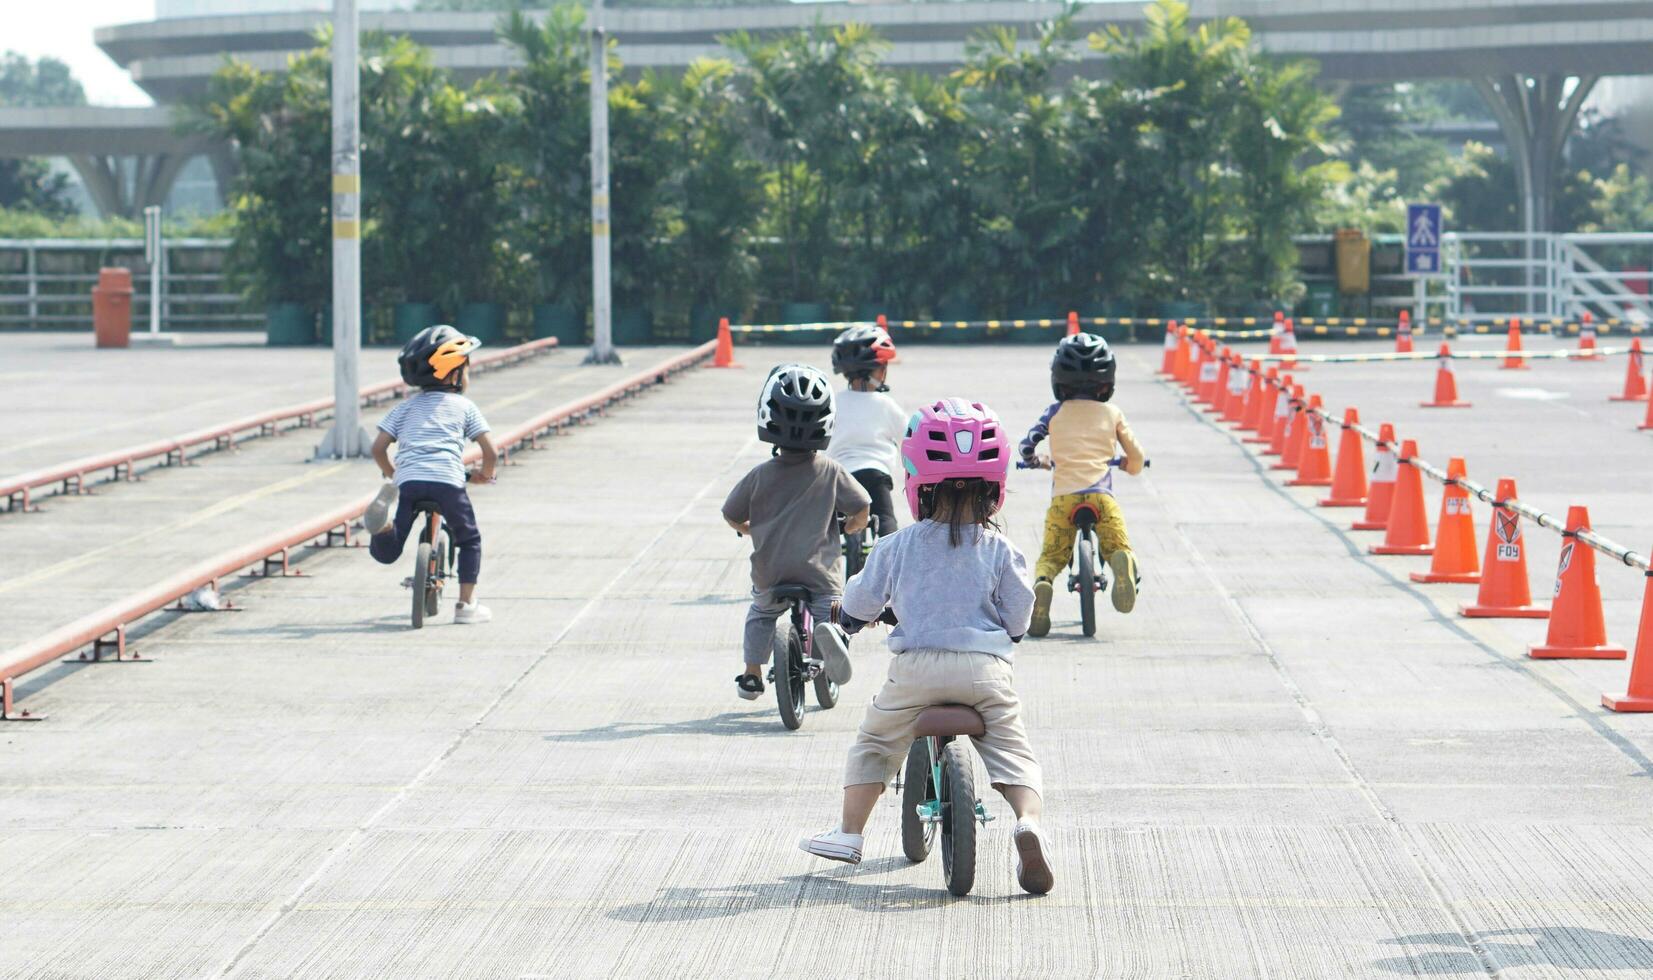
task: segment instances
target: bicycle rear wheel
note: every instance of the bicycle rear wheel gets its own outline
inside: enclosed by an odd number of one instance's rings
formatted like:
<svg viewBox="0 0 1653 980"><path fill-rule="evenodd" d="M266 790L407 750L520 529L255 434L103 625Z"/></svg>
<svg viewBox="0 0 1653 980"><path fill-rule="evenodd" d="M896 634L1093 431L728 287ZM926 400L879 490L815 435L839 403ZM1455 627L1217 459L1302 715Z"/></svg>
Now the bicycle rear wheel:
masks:
<svg viewBox="0 0 1653 980"><path fill-rule="evenodd" d="M944 880L949 891L956 896L967 895L973 887L975 870L976 818L976 796L969 758L962 744L955 741L948 744L942 752L942 807L941 836Z"/></svg>
<svg viewBox="0 0 1653 980"><path fill-rule="evenodd" d="M411 622L413 630L422 628L426 612L427 594L429 588L431 564L431 544L427 541L421 541L416 549L415 567L412 582L412 611Z"/></svg>
<svg viewBox="0 0 1653 980"><path fill-rule="evenodd" d="M432 576L427 585L425 607L425 615L430 616L439 616L443 591L449 570L449 551L446 533L444 531L438 538L436 547L432 551Z"/></svg>
<svg viewBox="0 0 1653 980"><path fill-rule="evenodd" d="M1081 621L1083 634L1088 637L1096 635L1096 618L1097 572L1095 539L1088 533L1082 533L1078 543L1077 567L1078 587L1081 609Z"/></svg>
<svg viewBox="0 0 1653 980"><path fill-rule="evenodd" d="M781 719L787 730L798 730L804 721L807 672L803 654L803 642L796 623L789 619L784 627L777 631L773 649L774 683Z"/></svg>

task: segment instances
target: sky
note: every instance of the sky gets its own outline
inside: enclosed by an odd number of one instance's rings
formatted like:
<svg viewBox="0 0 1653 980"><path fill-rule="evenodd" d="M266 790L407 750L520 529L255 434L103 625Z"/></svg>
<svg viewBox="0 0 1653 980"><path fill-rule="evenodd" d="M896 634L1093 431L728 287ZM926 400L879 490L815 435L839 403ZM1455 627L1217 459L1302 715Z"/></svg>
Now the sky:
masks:
<svg viewBox="0 0 1653 980"><path fill-rule="evenodd" d="M54 0L42 3L37 0L0 0L0 16L4 25L0 30L0 50L16 50L32 58L50 55L66 62L85 88L90 103L105 105L147 105L153 102L92 40L95 27L150 20L154 17L154 0Z"/></svg>

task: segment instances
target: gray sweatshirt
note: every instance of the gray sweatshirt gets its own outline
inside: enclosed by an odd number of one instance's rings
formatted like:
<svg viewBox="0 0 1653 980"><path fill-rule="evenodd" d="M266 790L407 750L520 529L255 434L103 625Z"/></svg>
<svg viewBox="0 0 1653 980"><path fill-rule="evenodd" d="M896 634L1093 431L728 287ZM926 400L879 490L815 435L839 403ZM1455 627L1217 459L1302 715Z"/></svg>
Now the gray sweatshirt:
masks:
<svg viewBox="0 0 1653 980"><path fill-rule="evenodd" d="M925 519L878 541L861 572L847 582L840 608L856 619L872 621L887 607L893 609L900 623L892 632L887 645L895 653L915 649L940 649L988 653L1007 661L1013 660L1012 636L1021 637L1029 626L1033 600L1024 556L1003 536L984 527L961 527L958 547L949 544L949 526Z"/></svg>

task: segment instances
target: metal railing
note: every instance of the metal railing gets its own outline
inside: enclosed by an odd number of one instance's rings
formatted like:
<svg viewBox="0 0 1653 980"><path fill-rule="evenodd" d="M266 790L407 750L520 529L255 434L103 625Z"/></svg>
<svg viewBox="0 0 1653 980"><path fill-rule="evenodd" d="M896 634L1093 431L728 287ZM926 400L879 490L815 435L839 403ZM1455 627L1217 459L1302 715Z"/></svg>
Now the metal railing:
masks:
<svg viewBox="0 0 1653 980"><path fill-rule="evenodd" d="M92 321L91 287L97 283L99 267L116 266L131 269L134 281L133 322L139 325L148 319L150 270L143 258L144 241L137 239L0 239L0 328L17 327L90 328ZM260 322L263 314L249 309L243 296L230 290L223 268L229 240L179 238L163 242L166 256L161 284L161 322L165 328L242 327Z"/></svg>
<svg viewBox="0 0 1653 980"><path fill-rule="evenodd" d="M1514 316L1531 319L1577 319L1587 311L1602 320L1625 320L1634 323L1653 323L1653 298L1647 294L1653 279L1653 233L1554 234L1550 233L1449 233L1443 236L1442 276L1437 280L1445 291L1445 318L1472 324L1493 323Z"/></svg>

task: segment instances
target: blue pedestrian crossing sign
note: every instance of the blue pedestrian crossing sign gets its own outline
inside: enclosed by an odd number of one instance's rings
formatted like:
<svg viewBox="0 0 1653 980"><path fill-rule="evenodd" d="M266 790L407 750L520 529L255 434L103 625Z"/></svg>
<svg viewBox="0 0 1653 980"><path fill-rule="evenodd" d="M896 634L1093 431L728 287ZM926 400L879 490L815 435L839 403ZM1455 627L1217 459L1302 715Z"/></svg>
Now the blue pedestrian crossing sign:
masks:
<svg viewBox="0 0 1653 980"><path fill-rule="evenodd" d="M1406 270L1409 275L1435 275L1441 272L1440 255L1442 232L1441 205L1437 203L1407 204L1406 247Z"/></svg>

